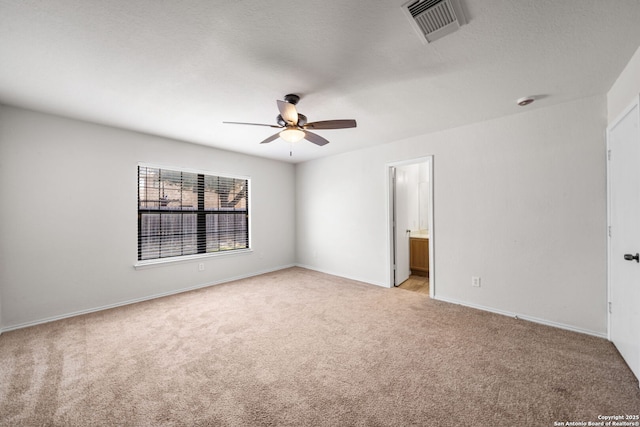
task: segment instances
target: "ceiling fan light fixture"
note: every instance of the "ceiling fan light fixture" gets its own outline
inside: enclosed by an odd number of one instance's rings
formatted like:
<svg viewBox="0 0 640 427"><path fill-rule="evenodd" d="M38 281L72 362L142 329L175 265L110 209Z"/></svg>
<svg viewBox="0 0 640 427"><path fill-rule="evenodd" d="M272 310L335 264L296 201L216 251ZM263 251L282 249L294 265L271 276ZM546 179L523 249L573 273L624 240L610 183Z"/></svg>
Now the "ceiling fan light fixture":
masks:
<svg viewBox="0 0 640 427"><path fill-rule="evenodd" d="M305 137L305 132L302 131L298 129L285 129L279 133L279 136L286 141L292 143L297 142L301 140Z"/></svg>
<svg viewBox="0 0 640 427"><path fill-rule="evenodd" d="M357 125L356 120L350 119L328 120L319 121L308 123L305 115L298 113L295 105L299 99L298 95L290 94L285 96L285 101L276 100L276 103L280 114L276 117L277 125L264 124L260 123L232 122L222 122L229 124L251 125L256 126L263 126L280 129L280 131L272 135L260 142L260 144L270 143L279 138L291 143L296 143L303 139L322 147L330 142L323 137L308 130L340 129L355 128Z"/></svg>

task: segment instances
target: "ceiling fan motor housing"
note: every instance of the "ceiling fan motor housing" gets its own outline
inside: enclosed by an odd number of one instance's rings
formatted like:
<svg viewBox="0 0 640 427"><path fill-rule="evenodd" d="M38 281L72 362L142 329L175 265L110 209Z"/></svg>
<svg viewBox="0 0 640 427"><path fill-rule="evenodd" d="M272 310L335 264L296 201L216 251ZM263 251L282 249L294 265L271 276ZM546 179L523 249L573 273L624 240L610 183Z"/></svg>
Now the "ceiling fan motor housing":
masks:
<svg viewBox="0 0 640 427"><path fill-rule="evenodd" d="M298 121L297 125L300 126L304 126L307 122L307 118L305 115L298 113ZM285 127L287 126L287 122L283 119L281 115L280 114L276 117L276 121L280 126Z"/></svg>
<svg viewBox="0 0 640 427"><path fill-rule="evenodd" d="M295 105L299 102L300 98L298 95L294 94L288 94L284 96L284 101L285 101L291 104Z"/></svg>

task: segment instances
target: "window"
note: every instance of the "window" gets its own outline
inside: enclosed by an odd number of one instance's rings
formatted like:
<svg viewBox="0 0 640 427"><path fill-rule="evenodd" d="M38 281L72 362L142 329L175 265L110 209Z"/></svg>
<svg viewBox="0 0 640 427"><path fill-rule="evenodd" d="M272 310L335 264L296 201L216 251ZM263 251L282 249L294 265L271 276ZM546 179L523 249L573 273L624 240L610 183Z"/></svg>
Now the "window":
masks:
<svg viewBox="0 0 640 427"><path fill-rule="evenodd" d="M202 254L208 254L249 249L248 179L209 175L202 173L143 166L138 166L138 260L142 261Z"/></svg>

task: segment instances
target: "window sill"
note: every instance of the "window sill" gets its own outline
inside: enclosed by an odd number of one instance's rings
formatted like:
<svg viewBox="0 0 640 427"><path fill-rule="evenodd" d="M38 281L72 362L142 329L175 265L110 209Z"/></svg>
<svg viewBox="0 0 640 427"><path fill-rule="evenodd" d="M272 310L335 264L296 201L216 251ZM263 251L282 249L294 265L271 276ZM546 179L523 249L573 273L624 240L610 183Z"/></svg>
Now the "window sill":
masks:
<svg viewBox="0 0 640 427"><path fill-rule="evenodd" d="M178 257L165 258L141 261L136 262L133 266L136 270L157 267L166 266L179 263L184 263L211 258L237 256L252 253L254 249L248 248L250 249L244 249L211 253L194 255L190 255Z"/></svg>

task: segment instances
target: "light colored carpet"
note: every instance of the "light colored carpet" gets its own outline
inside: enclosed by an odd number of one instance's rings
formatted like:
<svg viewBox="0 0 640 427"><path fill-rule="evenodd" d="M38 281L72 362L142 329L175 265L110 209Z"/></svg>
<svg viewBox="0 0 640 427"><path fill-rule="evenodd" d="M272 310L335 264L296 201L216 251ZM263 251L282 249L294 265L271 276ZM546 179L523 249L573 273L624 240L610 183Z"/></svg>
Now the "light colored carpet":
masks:
<svg viewBox="0 0 640 427"><path fill-rule="evenodd" d="M637 414L640 408L639 385L613 346L605 340L436 301L420 293L378 287L297 268L293 268L227 284L6 333L0 336L0 425L7 426L183 426L553 426L554 422L597 421L598 415Z"/></svg>

